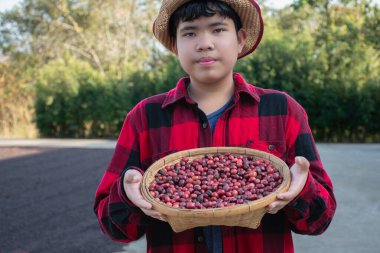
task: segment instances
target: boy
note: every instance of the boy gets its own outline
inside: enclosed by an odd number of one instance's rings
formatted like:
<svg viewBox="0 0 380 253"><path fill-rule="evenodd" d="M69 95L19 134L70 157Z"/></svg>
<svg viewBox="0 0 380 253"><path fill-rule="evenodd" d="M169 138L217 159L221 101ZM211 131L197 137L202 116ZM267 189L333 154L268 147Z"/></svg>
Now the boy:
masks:
<svg viewBox="0 0 380 253"><path fill-rule="evenodd" d="M294 252L291 231L304 234L319 234L325 231L332 219L336 206L331 182L320 161L307 120L306 114L302 107L286 94L282 92L255 87L247 83L241 75L232 72L236 61L254 51L261 39L263 31L263 22L258 4L252 0L206 1L164 0L158 16L154 24L154 34L162 44L177 55L181 65L190 77L180 79L176 87L169 92L145 99L128 113L119 137L114 155L96 193L95 210L102 230L113 239L126 243L136 240L146 233L148 252L180 253L207 252ZM192 229L179 233L174 233L163 215L152 209L152 205L143 200L139 188L143 173L154 161L170 153L182 150L208 146L241 146L262 150L280 157L291 167L292 181L289 191L278 195L276 201L270 204L259 228L255 230L241 227L210 226Z"/></svg>

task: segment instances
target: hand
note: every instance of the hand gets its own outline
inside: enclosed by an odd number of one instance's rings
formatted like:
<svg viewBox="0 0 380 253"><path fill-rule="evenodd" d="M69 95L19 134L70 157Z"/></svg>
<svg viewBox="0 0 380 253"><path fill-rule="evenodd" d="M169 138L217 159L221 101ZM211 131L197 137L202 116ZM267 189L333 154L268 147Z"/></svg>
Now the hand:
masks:
<svg viewBox="0 0 380 253"><path fill-rule="evenodd" d="M152 205L149 202L145 201L140 191L140 188L142 177L141 173L137 170L131 169L126 172L124 176L123 183L124 189L127 196L130 201L139 208L147 215L156 219L163 220L161 221L166 221L166 217L160 213L152 209Z"/></svg>
<svg viewBox="0 0 380 253"><path fill-rule="evenodd" d="M267 206L267 212L271 214L276 214L279 210L283 208L296 197L297 197L304 187L307 180L310 163L306 158L299 156L295 158L295 163L290 169L291 177L291 181L290 186L287 192L277 194L277 199Z"/></svg>

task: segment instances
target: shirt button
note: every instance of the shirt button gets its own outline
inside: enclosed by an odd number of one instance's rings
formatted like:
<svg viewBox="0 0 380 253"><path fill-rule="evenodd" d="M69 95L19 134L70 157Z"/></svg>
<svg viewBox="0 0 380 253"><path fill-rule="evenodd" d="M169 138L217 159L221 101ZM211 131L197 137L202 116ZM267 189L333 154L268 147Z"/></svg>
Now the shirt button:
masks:
<svg viewBox="0 0 380 253"><path fill-rule="evenodd" d="M275 146L273 145L269 145L268 148L271 152L272 151L275 149Z"/></svg>
<svg viewBox="0 0 380 253"><path fill-rule="evenodd" d="M198 242L201 243L202 243L204 239L203 236L198 236L197 239Z"/></svg>
<svg viewBox="0 0 380 253"><path fill-rule="evenodd" d="M203 128L207 128L208 124L206 122L202 124L202 126Z"/></svg>

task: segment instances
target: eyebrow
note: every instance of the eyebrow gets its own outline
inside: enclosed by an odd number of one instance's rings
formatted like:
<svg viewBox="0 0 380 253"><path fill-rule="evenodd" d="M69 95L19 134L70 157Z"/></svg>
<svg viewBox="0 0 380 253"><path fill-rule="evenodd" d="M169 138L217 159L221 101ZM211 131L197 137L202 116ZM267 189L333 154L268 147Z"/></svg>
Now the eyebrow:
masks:
<svg viewBox="0 0 380 253"><path fill-rule="evenodd" d="M195 30L199 27L193 25L189 24L190 25L186 25L179 30L179 32L183 32L191 30ZM228 24L226 22L222 21L218 21L213 23L212 23L208 26L211 27L224 26L228 26Z"/></svg>

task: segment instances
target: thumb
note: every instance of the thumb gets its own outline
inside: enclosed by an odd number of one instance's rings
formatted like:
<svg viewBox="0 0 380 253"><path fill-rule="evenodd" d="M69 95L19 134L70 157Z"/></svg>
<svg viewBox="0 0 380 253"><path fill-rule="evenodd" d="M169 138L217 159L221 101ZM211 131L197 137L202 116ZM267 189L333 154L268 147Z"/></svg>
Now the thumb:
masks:
<svg viewBox="0 0 380 253"><path fill-rule="evenodd" d="M295 157L295 163L301 168L306 170L309 169L310 165L309 161L304 157L302 156L299 156Z"/></svg>
<svg viewBox="0 0 380 253"><path fill-rule="evenodd" d="M124 182L127 183L131 183L129 184L136 183L137 183L141 181L142 177L141 173L135 170L129 170L125 173L124 178Z"/></svg>

